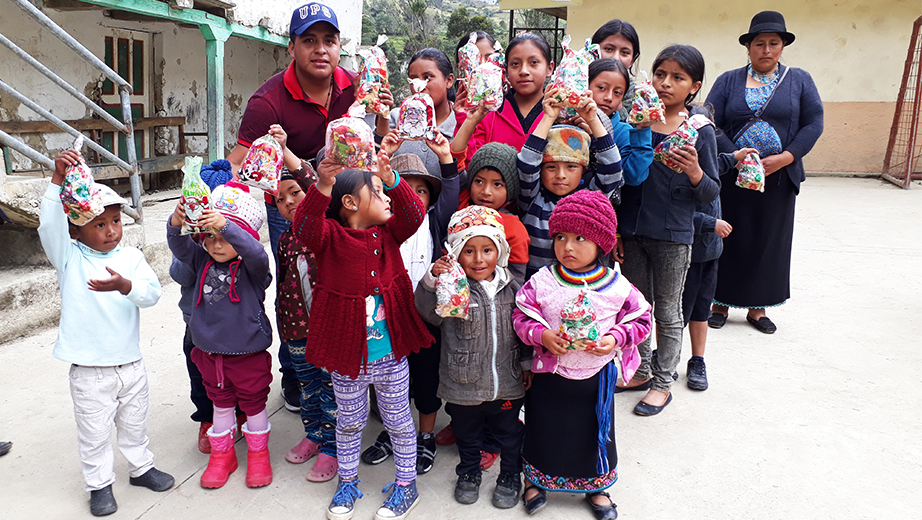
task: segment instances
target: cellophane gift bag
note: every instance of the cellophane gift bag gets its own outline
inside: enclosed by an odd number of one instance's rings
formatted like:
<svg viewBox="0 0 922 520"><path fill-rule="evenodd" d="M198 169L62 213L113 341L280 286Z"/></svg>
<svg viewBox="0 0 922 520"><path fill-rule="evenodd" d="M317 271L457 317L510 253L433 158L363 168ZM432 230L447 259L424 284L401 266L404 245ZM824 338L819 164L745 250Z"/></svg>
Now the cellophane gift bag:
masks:
<svg viewBox="0 0 922 520"><path fill-rule="evenodd" d="M375 46L358 51L361 60L359 72L359 84L356 93L356 100L366 107L367 112L385 117L389 115L388 107L380 101L380 90L389 85L388 81L387 60L385 53L379 46L388 40L386 35L379 35Z"/></svg>
<svg viewBox="0 0 922 520"><path fill-rule="evenodd" d="M740 162L736 184L739 187L764 192L765 186L765 170L757 152L751 152Z"/></svg>
<svg viewBox="0 0 922 520"><path fill-rule="evenodd" d="M204 215L204 210L211 207L211 191L208 185L201 179L200 172L202 164L202 158L198 156L185 157L185 164L182 170L184 174L183 179L181 202L186 215L181 228L181 234L184 235L210 232L211 230L201 227L198 221Z"/></svg>
<svg viewBox="0 0 922 520"><path fill-rule="evenodd" d="M656 91L649 80L645 71L640 71L645 80L636 84L632 101L632 107L627 122L635 124L639 124L651 122L660 122L665 123L665 108Z"/></svg>
<svg viewBox="0 0 922 520"><path fill-rule="evenodd" d="M60 195L64 210L70 222L78 226L82 226L104 212L101 200L94 185L94 181L91 171L82 158L77 165L68 166L65 171L65 177L62 183ZM84 139L81 134L74 142L73 149L77 151L82 150Z"/></svg>
<svg viewBox="0 0 922 520"><path fill-rule="evenodd" d="M458 49L458 67L460 79L465 82L465 86L469 86L469 81L474 68L481 64L483 60L480 50L476 45L477 37L477 32L470 33L470 38L468 42Z"/></svg>
<svg viewBox="0 0 922 520"><path fill-rule="evenodd" d="M278 195L279 179L283 163L283 151L281 146L272 136L267 134L254 141L250 147L238 174L239 179L241 183L263 190L274 196Z"/></svg>
<svg viewBox="0 0 922 520"><path fill-rule="evenodd" d="M437 128L433 102L430 95L421 91L426 87L428 80L415 78L410 80L416 94L409 96L401 105L398 113L397 130L400 136L406 139L417 139L432 136L432 132Z"/></svg>
<svg viewBox="0 0 922 520"><path fill-rule="evenodd" d="M568 47L572 39L567 34L562 43L564 55L552 76L548 89L557 88L556 92L553 96L556 101L565 104L558 119L570 119L577 116L576 107L583 93L588 90L589 83L588 76L588 65L599 56L599 45L591 43L591 39L587 39L584 48L574 51Z"/></svg>
<svg viewBox="0 0 922 520"><path fill-rule="evenodd" d="M469 109L476 108L482 101L487 111L496 111L501 108L503 101L503 69L498 66L492 61L487 61L477 66L471 74L468 90L467 105Z"/></svg>
<svg viewBox="0 0 922 520"><path fill-rule="evenodd" d="M365 112L365 106L357 102L349 108L345 117L333 121L327 126L325 142L325 156L351 169L374 172L378 170L373 131L364 120Z"/></svg>
<svg viewBox="0 0 922 520"><path fill-rule="evenodd" d="M566 303L560 312L560 331L564 339L569 340L568 350L587 350L595 346L600 337L597 320L596 312L585 291L581 291L576 297Z"/></svg>
<svg viewBox="0 0 922 520"><path fill-rule="evenodd" d="M681 167L670 157L669 152L672 148L678 148L686 145L695 146L698 136L698 129L712 123L708 118L703 115L699 114L689 117L683 113L687 117L679 126L679 127L660 143L654 150L654 160L662 162L675 171L681 172Z"/></svg>
<svg viewBox="0 0 922 520"><path fill-rule="evenodd" d="M450 257L451 268L448 272L440 274L435 283L437 302L436 313L443 318L467 318L470 304L470 295L467 277L463 269L454 257Z"/></svg>

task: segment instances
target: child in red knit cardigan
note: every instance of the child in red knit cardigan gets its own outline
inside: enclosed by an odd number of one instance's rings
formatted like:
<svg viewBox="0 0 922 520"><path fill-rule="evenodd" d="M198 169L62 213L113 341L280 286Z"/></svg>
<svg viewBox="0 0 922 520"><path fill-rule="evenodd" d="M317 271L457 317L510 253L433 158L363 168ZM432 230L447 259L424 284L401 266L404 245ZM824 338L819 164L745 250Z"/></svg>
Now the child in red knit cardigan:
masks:
<svg viewBox="0 0 922 520"><path fill-rule="evenodd" d="M396 468L396 482L387 485L383 491L390 494L375 516L380 520L404 519L420 500L416 487L416 435L409 404L409 372L406 355L432 345L433 340L415 309L412 286L399 251L399 245L413 235L423 221L426 209L409 185L391 170L387 154L382 151L378 156L377 174L347 169L327 158L318 167L318 180L298 207L292 226L297 238L315 252L318 263L318 281L315 287L311 313L324 318L313 323L308 333L306 360L331 372L338 410L336 431L339 483L327 513L329 519L346 520L353 516L355 500L362 497L357 478L361 437L368 415L368 384L374 385L382 418L393 444Z"/></svg>

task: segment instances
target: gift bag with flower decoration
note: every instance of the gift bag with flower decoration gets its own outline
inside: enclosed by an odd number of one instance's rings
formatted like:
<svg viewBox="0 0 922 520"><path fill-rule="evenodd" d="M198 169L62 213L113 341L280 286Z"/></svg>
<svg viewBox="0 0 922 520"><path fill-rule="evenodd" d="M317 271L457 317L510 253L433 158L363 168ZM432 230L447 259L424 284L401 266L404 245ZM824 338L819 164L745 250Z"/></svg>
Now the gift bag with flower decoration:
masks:
<svg viewBox="0 0 922 520"><path fill-rule="evenodd" d="M654 160L662 162L667 166L677 172L682 172L681 167L669 156L669 151L674 148L680 148L686 145L694 147L697 141L698 135L698 130L704 126L713 124L706 116L699 114L689 117L684 112L679 115L683 115L687 118L680 124L678 128L659 144L654 150Z"/></svg>
<svg viewBox="0 0 922 520"><path fill-rule="evenodd" d="M560 311L560 332L563 338L569 342L567 349L572 350L590 350L595 347L600 338L596 312L587 294L589 290L581 290L577 296L566 303Z"/></svg>
<svg viewBox="0 0 922 520"><path fill-rule="evenodd" d="M568 34L563 40L562 44L564 52L564 56L554 71L548 89L557 88L556 92L553 96L556 101L565 105L561 111L559 119L570 119L577 116L575 108L578 104L581 96L588 88L589 83L588 76L588 68L590 63L599 57L599 45L591 43L591 39L587 39L584 48L574 51L568 47L571 39Z"/></svg>
<svg viewBox="0 0 922 520"><path fill-rule="evenodd" d="M627 122L635 124L639 124L651 122L658 122L665 123L665 108L658 94L652 84L648 79L646 71L640 71L645 80L636 84L632 101L632 107Z"/></svg>
<svg viewBox="0 0 922 520"><path fill-rule="evenodd" d="M750 152L740 163L738 170L738 175L736 181L736 186L743 188L764 192L765 186L765 171L757 152Z"/></svg>
<svg viewBox="0 0 922 520"><path fill-rule="evenodd" d="M238 174L239 179L241 183L263 190L274 196L278 196L278 189L279 179L283 163L283 151L281 146L272 136L267 134L254 141L250 147Z"/></svg>
<svg viewBox="0 0 922 520"><path fill-rule="evenodd" d="M369 113L387 117L389 112L387 107L380 99L380 90L389 86L388 80L387 59L385 53L380 47L388 39L386 35L379 35L375 46L358 51L361 60L359 72L359 84L356 93L356 101L364 105Z"/></svg>
<svg viewBox="0 0 922 520"><path fill-rule="evenodd" d="M435 283L437 300L436 313L443 318L467 318L470 304L470 294L467 276L461 266L454 257L449 256L450 268L448 272L440 274Z"/></svg>
<svg viewBox="0 0 922 520"><path fill-rule="evenodd" d="M68 166L65 171L65 177L62 183L60 196L65 212L72 223L78 226L82 226L104 212L101 200L94 185L94 181L91 171L82 158L77 165ZM77 151L82 150L84 138L81 134L74 142L73 149Z"/></svg>
<svg viewBox="0 0 922 520"><path fill-rule="evenodd" d="M378 172L377 159L374 143L374 136L372 130L364 120L365 112L365 106L357 102L349 108L345 117L332 121L327 127L325 141L325 156L351 169L374 172Z"/></svg>

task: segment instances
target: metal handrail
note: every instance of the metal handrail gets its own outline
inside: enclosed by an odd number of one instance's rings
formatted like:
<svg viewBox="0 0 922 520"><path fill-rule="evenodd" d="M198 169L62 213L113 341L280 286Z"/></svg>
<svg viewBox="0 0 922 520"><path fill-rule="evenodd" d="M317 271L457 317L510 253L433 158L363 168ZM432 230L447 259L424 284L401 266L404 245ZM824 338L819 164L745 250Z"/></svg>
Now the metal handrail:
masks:
<svg viewBox="0 0 922 520"><path fill-rule="evenodd" d="M7 47L11 52L31 65L61 88L79 100L103 119L111 124L120 132L126 132L127 130L124 124L104 110L96 103L80 92L18 46L2 34L0 34L0 43Z"/></svg>
<svg viewBox="0 0 922 520"><path fill-rule="evenodd" d="M136 220L141 221L141 185L134 140L134 131L131 113L130 94L133 90L130 84L36 7L27 0L11 0L21 9L32 17L86 61L102 72L104 76L118 86L123 116L123 124L116 127L126 135L126 150L128 161L123 161L89 139L87 144L120 167L129 172L134 214L125 211ZM29 106L67 133L78 132L43 109L36 110L33 106ZM49 70L47 75L54 73ZM113 123L107 118L108 122Z"/></svg>

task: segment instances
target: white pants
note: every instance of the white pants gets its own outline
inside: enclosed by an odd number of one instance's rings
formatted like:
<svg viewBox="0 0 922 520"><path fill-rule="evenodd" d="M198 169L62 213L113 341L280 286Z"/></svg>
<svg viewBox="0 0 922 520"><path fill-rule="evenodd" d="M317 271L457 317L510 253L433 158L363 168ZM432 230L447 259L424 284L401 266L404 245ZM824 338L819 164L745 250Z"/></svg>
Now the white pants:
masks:
<svg viewBox="0 0 922 520"><path fill-rule="evenodd" d="M81 462L87 491L102 489L115 481L113 469L114 458L111 443L111 431L114 422L116 427L118 447L128 462L128 472L131 477L141 476L154 466L152 452L148 449L149 439L146 432L149 391L146 370L142 359L132 363L111 367L101 367L72 365L70 371L70 386L78 434L78 452Z"/></svg>

